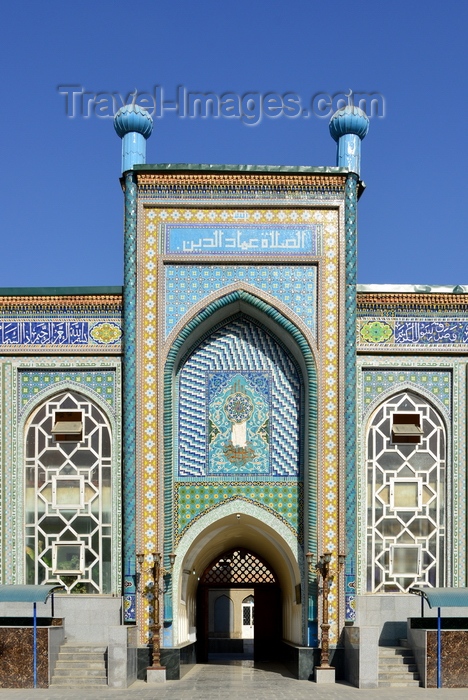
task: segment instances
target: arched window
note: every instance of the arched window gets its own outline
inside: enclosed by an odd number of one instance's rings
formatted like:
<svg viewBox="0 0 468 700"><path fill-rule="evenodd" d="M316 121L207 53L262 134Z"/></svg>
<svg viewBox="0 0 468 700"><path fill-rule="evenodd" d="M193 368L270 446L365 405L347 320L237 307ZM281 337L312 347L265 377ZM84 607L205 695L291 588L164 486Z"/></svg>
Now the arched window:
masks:
<svg viewBox="0 0 468 700"><path fill-rule="evenodd" d="M103 412L90 400L77 392L67 391L48 399L32 416L25 430L25 509L26 579L29 584L55 583L62 584L69 593L111 593L112 505L111 484L112 456L110 427Z"/></svg>
<svg viewBox="0 0 468 700"><path fill-rule="evenodd" d="M242 604L242 623L243 627L248 626L253 626L254 622L254 595L249 595L243 599Z"/></svg>
<svg viewBox="0 0 468 700"><path fill-rule="evenodd" d="M371 421L367 435L367 590L373 592L406 591L415 583L431 586L443 586L445 574L445 528L446 430L440 415L428 401L413 392L407 391L394 396L378 408Z"/></svg>

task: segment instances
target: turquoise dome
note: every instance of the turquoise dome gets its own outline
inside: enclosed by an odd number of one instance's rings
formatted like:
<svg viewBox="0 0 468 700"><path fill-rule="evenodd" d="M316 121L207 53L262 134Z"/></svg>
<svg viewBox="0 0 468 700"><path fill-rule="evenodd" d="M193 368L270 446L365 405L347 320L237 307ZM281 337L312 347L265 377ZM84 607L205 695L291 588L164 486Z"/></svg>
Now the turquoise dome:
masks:
<svg viewBox="0 0 468 700"><path fill-rule="evenodd" d="M337 141L343 136L347 134L356 134L361 140L365 137L369 129L369 119L363 110L355 106L348 105L336 111L330 120L329 127L332 138Z"/></svg>
<svg viewBox="0 0 468 700"><path fill-rule="evenodd" d="M135 104L129 104L119 109L114 118L114 127L119 137L123 138L127 133L136 132L142 134L146 140L151 135L153 127L153 121L150 115L146 110Z"/></svg>

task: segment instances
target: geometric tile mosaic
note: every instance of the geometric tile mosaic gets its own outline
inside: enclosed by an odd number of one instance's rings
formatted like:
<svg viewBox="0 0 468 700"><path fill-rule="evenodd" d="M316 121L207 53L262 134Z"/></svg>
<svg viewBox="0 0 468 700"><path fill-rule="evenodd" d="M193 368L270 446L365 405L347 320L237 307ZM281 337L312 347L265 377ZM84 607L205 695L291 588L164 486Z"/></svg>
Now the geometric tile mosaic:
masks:
<svg viewBox="0 0 468 700"><path fill-rule="evenodd" d="M69 371L51 369L47 370L19 370L19 387L18 392L20 412L34 396L44 389L52 387L55 383L67 381L77 383L83 385L86 389L96 393L107 403L113 407L115 404L116 374L114 370L77 370Z"/></svg>
<svg viewBox="0 0 468 700"><path fill-rule="evenodd" d="M394 387L397 389L399 384L410 382L425 389L428 392L434 395L447 409L447 413L451 414L452 373L449 371L437 371L410 369L383 370L381 369L376 370L367 368L363 372L362 378L363 386L363 408L371 404L380 394L389 390Z"/></svg>
<svg viewBox="0 0 468 700"><path fill-rule="evenodd" d="M316 266L263 265L259 266L233 265L186 266L182 265L165 265L165 275L166 301L165 305L166 321L166 337L189 309L209 294L237 281L242 281L274 296L290 308L316 335Z"/></svg>
<svg viewBox="0 0 468 700"><path fill-rule="evenodd" d="M208 481L201 482L180 482L175 485L175 498L176 520L179 539L186 528L202 515L213 508L232 499L240 497L247 501L259 504L281 519L292 529L297 533L301 531L302 525L299 518L303 511L303 493L302 484L295 481L269 482L231 482L220 483Z"/></svg>
<svg viewBox="0 0 468 700"><path fill-rule="evenodd" d="M270 334L247 317L240 316L217 329L202 342L184 364L179 376L179 424L178 447L179 461L178 476L198 478L212 474L224 474L232 478L251 476L278 477L297 476L300 471L300 382L297 370L290 356ZM245 404L241 410L248 410L244 421L231 423L226 411L229 400L236 397ZM238 441L232 435L242 427L246 435ZM242 443L243 447L233 447Z"/></svg>
<svg viewBox="0 0 468 700"><path fill-rule="evenodd" d="M314 307L320 310L321 330L319 360L314 369L313 349L303 350L312 362L307 367L309 385L315 393L315 377L322 388L318 398L318 408L324 429L318 440L309 436L309 455L315 456L318 443L320 448L319 482L321 486L319 499L315 493L317 486L314 480L317 466L314 459L309 460L308 467L311 473L314 496L307 508L307 517L313 532L307 544L309 549L317 547L315 528L316 521L322 522L319 545L322 551L339 551L338 533L340 516L338 492L338 482L341 462L339 437L343 434L339 428L340 402L343 397L343 385L339 382L341 317L339 313L343 273L339 264L340 252L344 252L344 243L339 234L343 213L343 200L340 192L338 198L332 197L335 206L329 209L330 199L324 208L310 208L310 200L304 209L299 197L297 207L292 209L293 197L289 197L287 205L273 201L268 208L256 208L248 211L255 222L252 230L261 226L270 233L276 224L298 226L297 233L301 226L317 224L317 253L312 252L307 256L297 248L296 258L297 266L293 265L293 257L286 251L275 253L271 250L263 257L252 256L249 250L230 253L218 246L220 252L183 252L183 246L179 253L166 236L168 232L167 223L188 222L192 242L198 242L193 231L200 224L207 223L208 238L214 238L213 228L224 231L225 225L235 222L241 210L233 208L231 204L202 205L189 208L183 198L178 205L172 201L167 203L167 209L151 205L156 203L152 196L145 197L144 216L141 227L138 254L140 268L141 296L139 307L142 336L140 376L139 383L142 436L141 453L142 458L141 477L141 545L147 552L156 551L162 538L169 552L175 543L169 541L178 526L172 519L175 514L171 502L179 485L189 487L202 480L207 484L221 482L234 486L240 483L267 483L275 473L263 475L207 475L206 464L207 411L205 405L201 422L197 417L197 425L204 425L204 439L197 435L199 442L196 452L204 456L196 465L185 463L184 468L195 470L192 476L178 476L178 457L181 447L179 440L180 431L178 402L180 397L179 379L190 358L181 361L175 367L175 380L166 396L165 406L172 404L171 431L166 430L168 451L173 467L172 479L180 484L170 482L170 475L165 472L166 529L161 533L154 516L155 486L163 475L156 473L162 462L159 457L162 452L157 437L161 430L162 417L158 410L157 394L160 387L156 380L161 369L159 349L166 333L166 278L165 267L184 269L182 262L191 262L194 270L235 267L239 270L267 267L273 270L274 266L298 269L322 265L321 295L315 294ZM205 300L215 308L223 308L223 288L228 285L233 294L245 294L240 290L235 292L237 279L232 278L205 294L195 304L198 314L182 332L175 344L181 343L193 329L195 338L199 338L196 329L207 312L203 308ZM261 289L262 295L255 299L255 291L248 290L255 285L244 278L242 288L247 287L246 296L252 294L252 307L277 322L278 306L274 303L269 309L267 297L273 291ZM200 391L205 387L209 372L266 372L270 369L266 364L242 366L227 363L220 366L214 361L205 371ZM314 345L311 329L318 326L316 314L313 325L308 327L304 338L309 347ZM330 598L330 620L332 625L336 624L337 600ZM290 320L285 309L285 321L294 323L293 300L287 305L291 311ZM296 454L302 459L302 445L298 436ZM315 394L313 395L309 416L315 413ZM276 476L278 485L283 484L289 477ZM295 422L304 425L303 418L299 413ZM192 391L191 398L195 399L195 411L199 397ZM276 335L279 345L283 335L280 330ZM301 476L297 464L293 478ZM179 318L177 324L186 319L187 313ZM302 385L303 379L301 373L295 370ZM207 515L215 517L216 507ZM199 349L207 336L198 341ZM304 398L299 395L299 407ZM274 410L270 422L274 423ZM272 404L275 391L272 387ZM246 228L242 225L242 237ZM189 299L188 309L193 304ZM278 465L280 471L285 465ZM200 231L199 237L205 238Z"/></svg>

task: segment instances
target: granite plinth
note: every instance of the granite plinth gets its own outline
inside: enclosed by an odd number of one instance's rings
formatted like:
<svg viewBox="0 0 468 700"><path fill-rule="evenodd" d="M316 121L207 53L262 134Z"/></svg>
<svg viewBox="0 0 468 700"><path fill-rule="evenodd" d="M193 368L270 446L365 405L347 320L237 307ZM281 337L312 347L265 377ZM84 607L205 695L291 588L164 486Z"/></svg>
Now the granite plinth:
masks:
<svg viewBox="0 0 468 700"><path fill-rule="evenodd" d="M196 643L190 642L175 647L161 648L161 665L166 668L166 680L180 680L197 663L196 654ZM146 669L151 666L151 662L152 656L150 647L141 647L135 650L137 655L137 678L141 680L146 680Z"/></svg>
<svg viewBox="0 0 468 700"><path fill-rule="evenodd" d="M453 688L468 687L468 630L443 630L441 633L441 666L442 688ZM437 687L437 631L427 631L427 680L426 687Z"/></svg>
<svg viewBox="0 0 468 700"><path fill-rule="evenodd" d="M335 668L331 667L328 668L324 667L316 667L314 670L315 683L320 684L335 684Z"/></svg>
<svg viewBox="0 0 468 700"><path fill-rule="evenodd" d="M33 664L33 629L29 627L2 627L0 631L0 688L34 688ZM48 665L48 628L39 628L37 632L37 688L47 688L49 672Z"/></svg>
<svg viewBox="0 0 468 700"><path fill-rule="evenodd" d="M163 667L155 668L157 667L149 667L147 670L147 676L146 680L148 684L158 684L166 682L166 669Z"/></svg>

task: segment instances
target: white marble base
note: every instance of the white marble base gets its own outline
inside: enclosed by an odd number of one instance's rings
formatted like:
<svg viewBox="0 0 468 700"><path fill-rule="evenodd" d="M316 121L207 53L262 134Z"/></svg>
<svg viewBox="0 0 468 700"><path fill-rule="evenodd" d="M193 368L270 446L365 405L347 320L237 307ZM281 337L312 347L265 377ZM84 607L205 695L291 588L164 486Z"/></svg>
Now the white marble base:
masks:
<svg viewBox="0 0 468 700"><path fill-rule="evenodd" d="M335 668L331 667L327 668L315 667L314 671L315 679L316 684L335 684Z"/></svg>
<svg viewBox="0 0 468 700"><path fill-rule="evenodd" d="M158 684L166 682L166 667L155 668L149 667L147 670L147 677L146 682L149 684Z"/></svg>

